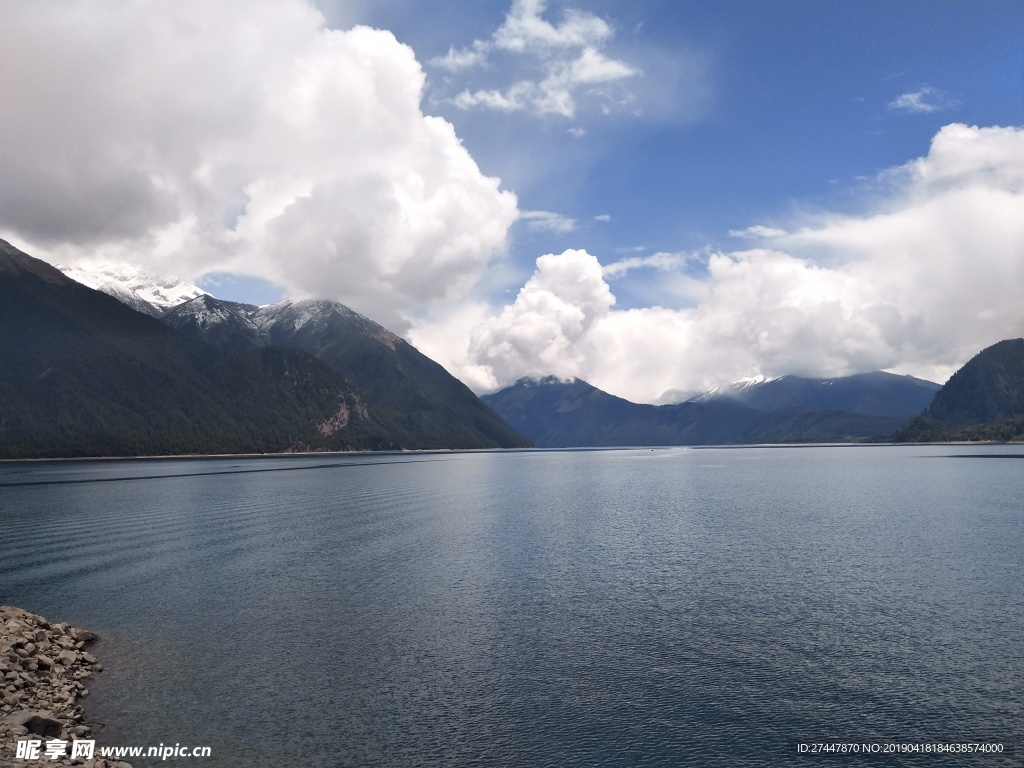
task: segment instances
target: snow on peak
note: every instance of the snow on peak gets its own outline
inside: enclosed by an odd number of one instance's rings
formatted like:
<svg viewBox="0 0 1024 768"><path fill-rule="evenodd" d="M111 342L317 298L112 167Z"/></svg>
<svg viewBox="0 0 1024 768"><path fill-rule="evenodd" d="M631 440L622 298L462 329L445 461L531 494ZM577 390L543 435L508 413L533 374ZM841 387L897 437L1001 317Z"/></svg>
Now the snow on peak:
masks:
<svg viewBox="0 0 1024 768"><path fill-rule="evenodd" d="M155 276L144 272L133 265L122 262L84 262L71 266L56 265L66 276L89 287L106 293L138 309L138 301L160 310L175 306L207 293L198 287L175 276Z"/></svg>
<svg viewBox="0 0 1024 768"><path fill-rule="evenodd" d="M208 329L234 320L246 323L247 319L243 313L235 308L240 305L224 304L208 294L204 294L177 305L174 312L180 317L191 317L197 326L202 329Z"/></svg>
<svg viewBox="0 0 1024 768"><path fill-rule="evenodd" d="M780 377L769 377L761 375L739 379L728 387L734 391L740 391L762 384L768 383L775 380Z"/></svg>
<svg viewBox="0 0 1024 768"><path fill-rule="evenodd" d="M322 323L334 315L361 320L364 324L378 327L376 324L342 304L334 301L309 299L297 301L285 299L273 304L262 307L251 317L256 328L263 330L277 323L284 323L296 331L310 324Z"/></svg>
<svg viewBox="0 0 1024 768"><path fill-rule="evenodd" d="M518 379L515 384L527 387L534 386L542 386L558 384L574 384L580 381L577 377L561 377L554 375L547 375L545 376L526 376Z"/></svg>
<svg viewBox="0 0 1024 768"><path fill-rule="evenodd" d="M719 398L736 397L749 390L776 380L781 377L769 377L761 375L746 377L728 384L722 385L690 397L674 401L683 402L700 403ZM670 392L675 393L679 390L671 390L661 397L666 397Z"/></svg>

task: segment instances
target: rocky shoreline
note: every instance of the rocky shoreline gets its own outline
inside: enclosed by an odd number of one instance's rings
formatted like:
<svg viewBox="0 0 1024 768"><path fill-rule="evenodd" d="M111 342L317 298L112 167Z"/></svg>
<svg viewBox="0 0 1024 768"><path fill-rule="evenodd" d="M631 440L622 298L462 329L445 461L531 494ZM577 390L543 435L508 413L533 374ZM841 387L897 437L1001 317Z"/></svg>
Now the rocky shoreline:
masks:
<svg viewBox="0 0 1024 768"><path fill-rule="evenodd" d="M12 606L0 606L0 768L42 768L46 766L84 766L88 768L132 768L129 764L112 759L69 757L72 740L89 740L95 738L78 701L88 695L85 680L102 670L102 665L85 648L98 638L94 633L64 623L51 623L42 617ZM43 742L54 739L68 742L68 751L64 757L51 760L40 751L39 759L16 758L18 741L27 739Z"/></svg>

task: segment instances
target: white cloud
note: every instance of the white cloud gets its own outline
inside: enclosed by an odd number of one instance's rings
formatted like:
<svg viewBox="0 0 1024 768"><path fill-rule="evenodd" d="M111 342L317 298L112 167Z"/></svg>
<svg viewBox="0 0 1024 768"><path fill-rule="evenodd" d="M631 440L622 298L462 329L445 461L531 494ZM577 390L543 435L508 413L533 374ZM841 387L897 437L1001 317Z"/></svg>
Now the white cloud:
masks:
<svg viewBox="0 0 1024 768"><path fill-rule="evenodd" d="M510 87L503 93L497 90L479 90L472 92L466 90L459 93L452 99L452 103L463 109L469 109L480 106L503 112L513 112L527 109L542 99L541 90L538 85L529 81L520 81Z"/></svg>
<svg viewBox="0 0 1024 768"><path fill-rule="evenodd" d="M621 277L633 270L643 268L651 268L666 271L680 267L693 258L687 254L658 252L649 256L641 257L630 257L614 262L603 267L603 274L608 277Z"/></svg>
<svg viewBox="0 0 1024 768"><path fill-rule="evenodd" d="M468 330L479 327L489 319L491 312L490 307L483 302L471 300L439 308L428 317L422 318L411 328L406 337L419 351L436 361L442 361L449 366L455 361L459 361L457 367L449 367L449 371L456 374L461 381L475 391L480 392L495 388L492 370L484 365L469 361L469 341Z"/></svg>
<svg viewBox="0 0 1024 768"><path fill-rule="evenodd" d="M926 85L915 91L902 94L888 104L888 108L893 111L909 113L929 113L958 107L958 102L947 94L931 86Z"/></svg>
<svg viewBox="0 0 1024 768"><path fill-rule="evenodd" d="M0 6L5 42L0 51L4 106L0 113L0 172L15 183L0 185L0 232L34 253L67 263L85 255L132 261L155 273L178 273L192 278L209 271L245 272L285 285L291 293L335 297L386 322L397 323L403 310L462 297L505 244L507 232L517 215L515 196L482 174L448 122L420 110L425 78L412 50L388 32L359 27L346 31L329 30L319 12L302 0L226 0L213 5L197 1L69 2L46 4L16 0Z"/></svg>
<svg viewBox="0 0 1024 768"><path fill-rule="evenodd" d="M598 214L593 217L594 221L600 222L605 223L611 222L612 218L610 214Z"/></svg>
<svg viewBox="0 0 1024 768"><path fill-rule="evenodd" d="M519 293L514 303L504 308L501 314L482 323L472 333L468 354L474 365L490 374L489 386L502 385L525 375L547 375L576 376L584 372L598 350L592 348L587 337L595 322L606 316L615 299L604 281L598 261L583 250L569 250L559 255L549 254L538 258L536 271Z"/></svg>
<svg viewBox="0 0 1024 768"><path fill-rule="evenodd" d="M449 362L453 370L473 366L476 387L503 387L523 375L578 376L616 394L639 401L653 401L665 390L698 391L746 377L786 375L833 376L884 368L942 381L983 347L1024 332L1024 129L949 125L938 132L927 155L899 169L900 184L891 196L863 215L831 215L772 239L773 247L684 257L682 253L626 258L602 268L597 258L578 250L543 257L515 300L470 331L466 357ZM689 260L700 258L707 274L693 306L617 309L608 281L640 267L665 269L667 275L693 273Z"/></svg>
<svg viewBox="0 0 1024 768"><path fill-rule="evenodd" d="M519 220L524 221L528 229L532 231L554 232L564 234L574 231L577 227L577 220L554 212L535 210L537 211L520 211Z"/></svg>
<svg viewBox="0 0 1024 768"><path fill-rule="evenodd" d="M911 183L925 194L933 195L954 188L984 187L1020 194L1024 185L1024 129L1009 127L997 127L981 128L959 124L951 124L942 128L933 139L928 156L909 163L902 170L909 174Z"/></svg>
<svg viewBox="0 0 1024 768"><path fill-rule="evenodd" d="M786 235L786 231L778 228L762 225L754 225L741 230L730 230L728 233L730 237L742 239L767 239L779 237Z"/></svg>
<svg viewBox="0 0 1024 768"><path fill-rule="evenodd" d="M494 43L498 48L519 52L531 50L546 52L551 49L564 48L569 49L596 45L607 41L614 33L607 21L588 13L573 9L567 9L560 24L554 25L541 17L547 6L546 0L515 0L503 24L494 34Z"/></svg>
<svg viewBox="0 0 1024 768"><path fill-rule="evenodd" d="M486 61L486 45L476 40L472 49L455 50L452 46L444 57L435 57L428 62L432 65L453 72L474 67Z"/></svg>
<svg viewBox="0 0 1024 768"><path fill-rule="evenodd" d="M530 77L519 77L509 86L493 88L465 88L450 100L461 109L485 108L505 112L529 111L538 114L556 114L568 118L575 117L580 97L598 102L606 112L631 102L633 97L627 91L610 90L609 86L640 74L640 69L607 56L600 50L613 37L613 29L606 21L592 14L572 9L566 10L560 23L554 24L543 18L546 8L545 0L515 0L504 22L489 41L475 40L471 49L450 50L446 56L430 62L453 73L483 63L489 54L495 52L530 62L533 70Z"/></svg>

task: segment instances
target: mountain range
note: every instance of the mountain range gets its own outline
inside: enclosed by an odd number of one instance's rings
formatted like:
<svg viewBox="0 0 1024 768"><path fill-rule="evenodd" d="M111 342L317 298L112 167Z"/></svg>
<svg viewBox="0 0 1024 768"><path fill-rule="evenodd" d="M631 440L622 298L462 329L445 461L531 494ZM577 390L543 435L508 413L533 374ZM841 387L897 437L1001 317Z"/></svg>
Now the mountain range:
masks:
<svg viewBox="0 0 1024 768"><path fill-rule="evenodd" d="M482 398L516 428L543 447L838 442L1024 441L1024 339L1003 340L979 352L942 386L925 380L878 371L825 380L793 376L741 381L667 405L635 404L604 392L579 379L523 378L513 385Z"/></svg>
<svg viewBox="0 0 1024 768"><path fill-rule="evenodd" d="M517 429L542 447L641 445L684 445L866 441L891 435L913 415L922 411L940 387L928 381L881 372L835 379L804 379L792 376L729 389L678 404L654 405L633 403L602 391L579 379L562 380L555 377L519 379L514 385L481 398Z"/></svg>
<svg viewBox="0 0 1024 768"><path fill-rule="evenodd" d="M775 411L798 408L840 411L867 416L909 417L918 414L929 405L941 386L936 383L906 375L902 376L880 371L875 371L842 377L828 378L808 378L791 375L757 381L744 381L690 398L687 402L704 403L716 400L729 400L762 411Z"/></svg>
<svg viewBox="0 0 1024 768"><path fill-rule="evenodd" d="M58 270L0 240L0 408L0 456L10 458L60 456L270 452L319 450L519 447L530 445L446 371L376 324L340 305L277 304L261 327L270 342L223 348L174 327L113 297L68 278ZM317 347L326 357L344 347L360 350L361 388L338 369L301 347ZM365 382L394 382L388 392L369 392Z"/></svg>
<svg viewBox="0 0 1024 768"><path fill-rule="evenodd" d="M286 300L263 307L218 299L183 280L149 277L131 268L108 265L55 269L0 240L0 393L0 457L114 455L374 449L519 447L534 443L543 447L863 441L998 440L1024 439L1024 339L1006 340L979 353L942 387L929 381L879 371L825 380L788 376L744 380L664 405L633 404L577 379L528 378L479 399L457 379L391 331L337 302Z"/></svg>

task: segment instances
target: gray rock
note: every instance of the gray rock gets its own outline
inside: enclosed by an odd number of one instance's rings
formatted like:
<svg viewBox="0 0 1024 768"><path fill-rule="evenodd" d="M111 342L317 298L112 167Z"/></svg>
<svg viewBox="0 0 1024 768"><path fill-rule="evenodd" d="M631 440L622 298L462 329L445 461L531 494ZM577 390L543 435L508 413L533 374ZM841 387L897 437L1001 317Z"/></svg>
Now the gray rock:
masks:
<svg viewBox="0 0 1024 768"><path fill-rule="evenodd" d="M62 664L66 666L70 666L78 660L78 656L73 651L67 650L59 652L57 660Z"/></svg>
<svg viewBox="0 0 1024 768"><path fill-rule="evenodd" d="M7 722L16 727L20 726L26 728L28 733L36 734L45 738L58 738L63 728L63 723L52 716L50 713L36 710L24 710L11 715Z"/></svg>

